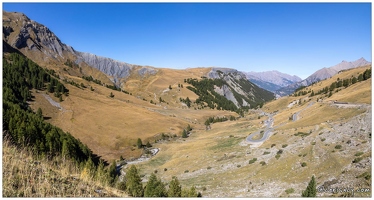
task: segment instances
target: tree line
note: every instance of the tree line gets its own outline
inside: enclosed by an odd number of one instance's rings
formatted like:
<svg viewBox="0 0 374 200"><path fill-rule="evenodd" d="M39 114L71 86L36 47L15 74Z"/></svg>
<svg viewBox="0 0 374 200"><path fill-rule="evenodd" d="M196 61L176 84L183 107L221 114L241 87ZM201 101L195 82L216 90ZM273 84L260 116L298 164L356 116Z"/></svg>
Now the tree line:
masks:
<svg viewBox="0 0 374 200"><path fill-rule="evenodd" d="M212 109L216 108L219 110L228 110L236 112L238 109L234 103L223 96L214 91L214 86L221 87L226 83L224 80L220 79L205 79L207 78L200 80L189 78L184 80L186 81L185 82L190 84L194 87L188 86L186 88L192 91L199 96L196 100L195 103L204 107L205 107L204 103L206 103L208 107Z"/></svg>
<svg viewBox="0 0 374 200"><path fill-rule="evenodd" d="M57 79L53 78L42 68L30 60L21 55L13 52L9 57L9 63L5 58L3 61L3 129L16 145L28 146L34 150L37 154L43 155L54 156L63 154L78 162L85 162L92 154L91 150L85 145L68 133L63 132L61 129L48 123L46 123L41 115L42 111L38 109L38 114L34 113L26 102L32 99L30 90L34 88L41 90L48 89L48 92L58 92L67 93L68 91ZM48 87L44 85L49 82Z"/></svg>
<svg viewBox="0 0 374 200"><path fill-rule="evenodd" d="M13 53L3 59L3 137L9 138L14 145L26 147L34 152L35 156L40 156L49 159L60 156L66 159L71 159L82 172L88 176L113 185L118 175L115 162L108 168L104 168L106 162L100 159L84 144L80 140L73 137L70 133L62 131L61 129L44 121L42 110L39 108L35 114L28 105L27 101L32 100L30 89L49 90L46 84L53 85L54 90L64 93L68 93L68 91L62 83L50 76L47 71L22 55L17 53Z"/></svg>
<svg viewBox="0 0 374 200"><path fill-rule="evenodd" d="M228 118L224 116L222 117L209 117L204 123L204 125L208 128L209 128L211 124L219 122L224 122L230 120L230 121L234 121L237 119L233 116L231 114L229 118Z"/></svg>
<svg viewBox="0 0 374 200"><path fill-rule="evenodd" d="M135 197L202 197L201 193L196 191L196 189L193 185L190 189L183 189L177 177L173 176L171 181L169 182L168 186L164 183L153 173L150 176L146 185L143 188L142 180L139 174L139 170L137 169L135 165L131 165L127 171L124 179L122 183L122 189L126 191L130 196Z"/></svg>
<svg viewBox="0 0 374 200"><path fill-rule="evenodd" d="M118 181L119 177L119 170L114 160L109 167L104 167L107 165L105 161L99 158L84 144L80 140L73 137L70 133L62 131L61 129L44 121L42 110L40 108L34 113L26 101L32 100L31 89L48 90L47 84L53 85L53 89L66 94L68 91L62 83L55 79L44 69L22 55L17 53L4 56L3 63L3 138L9 138L13 145L26 147L34 152L34 156L50 159L57 157L63 158L60 162L64 162L65 159L72 160L81 172L81 178L87 178L98 181L105 185L127 191L130 196L139 196L154 197L158 196L181 197L196 197L201 194L197 193L194 187L189 190L182 190L178 180L175 177L169 184L169 189L166 191L166 184L162 183L153 173L145 187L139 186L141 180L133 165L123 181ZM147 143L147 146L151 144Z"/></svg>
<svg viewBox="0 0 374 200"><path fill-rule="evenodd" d="M329 85L331 86L327 86L316 92L312 90L307 91L305 90L306 86L302 86L295 91L293 95L294 97L305 95L309 93L310 93L310 97L312 97L316 95L324 94L328 95L328 97L332 96L333 92L337 92L334 90L342 87L346 88L352 85L362 81L368 80L371 76L371 68L367 69L362 73L357 76L351 76L353 77L347 79L343 79L337 78L338 79ZM312 85L315 84L314 82Z"/></svg>

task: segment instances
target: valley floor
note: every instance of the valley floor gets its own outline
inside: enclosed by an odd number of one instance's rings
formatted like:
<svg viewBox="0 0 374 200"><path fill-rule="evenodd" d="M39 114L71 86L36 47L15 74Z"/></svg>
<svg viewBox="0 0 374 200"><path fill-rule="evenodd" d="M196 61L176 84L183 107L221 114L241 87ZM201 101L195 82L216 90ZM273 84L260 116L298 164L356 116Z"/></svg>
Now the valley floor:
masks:
<svg viewBox="0 0 374 200"><path fill-rule="evenodd" d="M195 185L198 191L202 192L204 197L299 197L313 175L316 177L317 186L320 190L317 197L340 196L371 197L371 178L367 175L371 173L371 106L367 105L358 115L347 119L325 122L311 126L288 129L275 129L270 138L261 145L257 147L247 144L245 140L249 133L253 133L259 130L258 121L252 119L256 115L250 115L238 121L212 124L212 130L194 130L189 138L167 143L153 145L161 151L148 161L139 164L141 173L146 174L142 181L147 182L147 175L157 170L157 175L166 182L170 180L172 176L177 176L183 185L190 186ZM326 190L330 188L354 188L355 193L345 192L332 193ZM335 108L347 113L346 108ZM265 115L260 120L268 120Z"/></svg>

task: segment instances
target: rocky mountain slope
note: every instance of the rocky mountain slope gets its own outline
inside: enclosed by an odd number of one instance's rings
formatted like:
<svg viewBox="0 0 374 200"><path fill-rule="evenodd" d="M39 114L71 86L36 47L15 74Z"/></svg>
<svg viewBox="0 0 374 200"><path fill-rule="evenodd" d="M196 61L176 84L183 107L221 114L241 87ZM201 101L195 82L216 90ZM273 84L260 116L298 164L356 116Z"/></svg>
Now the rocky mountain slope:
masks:
<svg viewBox="0 0 374 200"><path fill-rule="evenodd" d="M248 80L249 80L254 83L258 86L269 91L274 92L279 89L283 87L285 87L296 82L298 82L302 80L301 78L295 75L291 75L279 72L280 71L272 70L274 71L258 72L246 72L245 74Z"/></svg>
<svg viewBox="0 0 374 200"><path fill-rule="evenodd" d="M234 69L222 68L212 68L212 70L206 75L210 78L217 79L222 79L227 83L220 87L216 87L215 91L234 103L238 107L247 106L254 107L254 105L268 101L274 98L274 95L268 91L259 87L251 82L247 81L245 74Z"/></svg>
<svg viewBox="0 0 374 200"><path fill-rule="evenodd" d="M133 73L136 73L140 75L153 74L157 73L157 69L149 67L137 66L130 64L99 56L93 54L80 52L75 50L70 46L63 43L49 28L30 19L22 13L14 12L9 12L3 11L3 41L12 47L21 51L25 55L39 64L46 65L47 63L55 65L64 63L68 60L72 60L76 64L80 66L86 65L98 69L108 77L117 87L121 87L122 83Z"/></svg>
<svg viewBox="0 0 374 200"><path fill-rule="evenodd" d="M355 68L362 66L366 66L372 63L367 61L363 58L357 59L359 60L349 62L345 61L343 61L340 63L334 66L327 68L323 68L317 71L305 79L301 81L292 84L288 86L282 88L276 91L276 94L283 96L288 95L292 93L298 88L302 86L308 86L315 82L317 82L331 77L339 73L340 71Z"/></svg>
<svg viewBox="0 0 374 200"><path fill-rule="evenodd" d="M160 69L147 66L139 66L88 53L80 52L65 44L50 30L45 26L30 19L25 15L21 13L12 13L3 11L3 41L12 47L19 50L25 55L41 65L45 65L47 63L55 65L60 65L63 63L70 62L79 67L88 66L96 69L103 73L115 86L125 90L126 82L131 81L148 76L156 75ZM221 78L227 81L228 85L223 88L216 89L218 93L225 96L229 100L234 102L237 107L257 104L272 99L272 95L265 91L261 90L256 86L248 81L244 74L232 69L223 69L225 76L218 75L215 69L207 75L210 78ZM80 70L78 76L87 76L92 75L84 73L88 70ZM234 98L234 93L238 94ZM242 95L242 97L237 96Z"/></svg>

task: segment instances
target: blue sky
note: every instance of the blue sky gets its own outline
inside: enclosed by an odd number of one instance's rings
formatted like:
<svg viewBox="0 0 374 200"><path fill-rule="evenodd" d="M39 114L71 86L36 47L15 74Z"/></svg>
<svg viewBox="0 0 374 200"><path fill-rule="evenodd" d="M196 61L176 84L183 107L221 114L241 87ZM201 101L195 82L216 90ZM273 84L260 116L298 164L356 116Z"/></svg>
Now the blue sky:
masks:
<svg viewBox="0 0 374 200"><path fill-rule="evenodd" d="M371 62L371 3L236 3L232 4L224 3L76 3L3 3L3 10L22 12L32 19L48 27L65 43L79 51L92 53L132 64L181 69L191 67L208 67L212 66L234 68L244 72L276 70L305 78L320 68L332 66L339 63L343 60L353 61L362 57Z"/></svg>

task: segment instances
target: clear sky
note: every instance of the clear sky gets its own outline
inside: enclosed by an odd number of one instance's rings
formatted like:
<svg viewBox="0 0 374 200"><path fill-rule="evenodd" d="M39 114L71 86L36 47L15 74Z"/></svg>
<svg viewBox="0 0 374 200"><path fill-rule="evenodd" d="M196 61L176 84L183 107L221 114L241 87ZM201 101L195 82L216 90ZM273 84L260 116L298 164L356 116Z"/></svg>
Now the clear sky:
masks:
<svg viewBox="0 0 374 200"><path fill-rule="evenodd" d="M371 62L371 3L213 3L56 3L3 3L3 10L22 12L32 19L48 27L60 38L62 42L71 46L77 50L111 58L128 63L178 69L210 66L234 68L244 72L276 70L305 78L320 68L332 66L339 63L343 60L353 61L362 57Z"/></svg>

